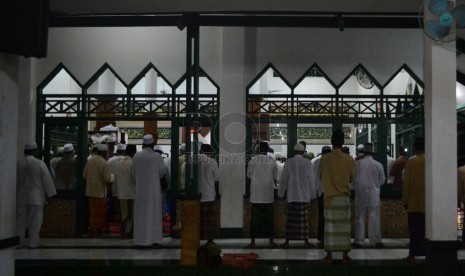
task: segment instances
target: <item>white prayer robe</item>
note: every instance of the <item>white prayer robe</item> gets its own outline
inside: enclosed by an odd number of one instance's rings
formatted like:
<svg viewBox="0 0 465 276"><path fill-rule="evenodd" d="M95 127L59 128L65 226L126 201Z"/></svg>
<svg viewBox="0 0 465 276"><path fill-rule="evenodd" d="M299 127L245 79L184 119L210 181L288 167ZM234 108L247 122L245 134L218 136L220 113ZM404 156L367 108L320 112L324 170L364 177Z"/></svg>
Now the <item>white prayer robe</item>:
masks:
<svg viewBox="0 0 465 276"><path fill-rule="evenodd" d="M164 176L165 170L165 164L161 155L155 152L149 147L144 147L141 152L135 154L133 161L132 173L136 181L136 188L134 212L134 245L149 246L155 243L162 244L163 239L162 224L162 194L160 178Z"/></svg>
<svg viewBox="0 0 465 276"><path fill-rule="evenodd" d="M28 229L29 241L28 247L34 248L39 246L39 236L43 218L43 206L45 202L45 196L50 197L56 195L56 191L54 183L50 173L47 167L43 161L38 159L31 155L28 155L18 161L17 170L17 204L18 208L17 215L17 232L20 238L20 244L25 246L25 237L26 229Z"/></svg>
<svg viewBox="0 0 465 276"><path fill-rule="evenodd" d="M382 240L380 222L380 189L385 181L385 176L382 164L367 155L365 158L356 161L356 178L353 184L355 191L355 243L362 244L364 243L365 235L365 217L368 216L368 233L370 244L374 245Z"/></svg>

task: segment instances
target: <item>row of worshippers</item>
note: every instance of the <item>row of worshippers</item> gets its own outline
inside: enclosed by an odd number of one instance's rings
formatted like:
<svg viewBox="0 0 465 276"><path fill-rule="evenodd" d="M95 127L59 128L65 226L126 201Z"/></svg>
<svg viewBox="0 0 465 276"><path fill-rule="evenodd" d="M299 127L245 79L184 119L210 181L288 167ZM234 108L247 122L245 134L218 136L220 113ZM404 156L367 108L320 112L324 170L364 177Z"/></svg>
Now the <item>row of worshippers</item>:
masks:
<svg viewBox="0 0 465 276"><path fill-rule="evenodd" d="M164 191L170 188L163 185L164 179L169 179L169 169L160 152L160 148L155 146L152 134L148 134L143 137L142 151L136 152L135 145L127 145L125 149L125 156L123 146L117 147L117 155L107 162L105 157L108 149L104 143L98 146L98 154L88 159L83 175L86 180L86 195L89 200L89 222L90 234L95 237L101 233L105 226L105 209L107 189L113 186L115 191L114 195L119 199L121 211L122 229L122 237L133 237L134 244L139 247L148 248L162 248L163 235L162 226L163 214L162 214ZM199 157L199 180L198 191L201 196L201 238L211 241L218 236L218 229L216 225L216 212L214 203L216 198L215 185L219 180L218 163L212 156L214 154L212 146L203 143Z"/></svg>
<svg viewBox="0 0 465 276"><path fill-rule="evenodd" d="M322 261L329 264L333 262L332 251L343 251L342 263L349 263L351 259L348 254L352 246L358 248L365 244L365 222L368 217L368 243L378 248L383 248L380 223L380 188L385 182L385 173L382 165L373 158L374 151L372 143L365 143L362 151L365 156L357 161L350 155L342 151L344 140L344 133L340 130L335 130L331 138L332 148L328 146L323 147L321 155L311 161L304 158L305 148L300 142L293 147L295 155L285 162L280 181L278 196L287 200L287 222L285 240L281 247L288 248L290 240L304 240L304 247L312 247L308 241L308 208L310 203L318 197L319 201L318 239L320 247L324 248L327 254ZM251 179L250 193L251 211L250 235L251 239L249 246L254 247L256 238L268 238L270 247L275 247L274 238L274 192L277 176L277 165L275 160L267 154L269 145L266 141L259 144L259 153L250 160L247 170L247 177ZM419 241L424 236L424 180L419 175L424 166L424 141L414 144L417 154L407 166L404 177L404 191L402 201L408 213L410 245L409 255L405 260L413 263L416 257L425 253ZM354 244L350 242L350 185L355 189L355 225ZM416 199L419 195L423 201Z"/></svg>

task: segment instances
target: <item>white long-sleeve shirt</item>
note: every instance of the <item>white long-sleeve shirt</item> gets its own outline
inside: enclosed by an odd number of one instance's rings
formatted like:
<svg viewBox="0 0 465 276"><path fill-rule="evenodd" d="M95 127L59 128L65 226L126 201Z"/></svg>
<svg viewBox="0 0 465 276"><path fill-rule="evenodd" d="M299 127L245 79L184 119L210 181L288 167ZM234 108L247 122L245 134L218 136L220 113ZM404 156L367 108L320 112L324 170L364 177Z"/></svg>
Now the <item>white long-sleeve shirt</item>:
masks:
<svg viewBox="0 0 465 276"><path fill-rule="evenodd" d="M117 191L116 196L120 199L130 200L131 199L135 199L135 187L136 185L135 180L132 174L133 158L129 156L124 156L124 157L114 162L112 170L115 177L115 180L112 185L115 189Z"/></svg>
<svg viewBox="0 0 465 276"><path fill-rule="evenodd" d="M310 160L306 159L301 155L296 155L293 157L288 159L285 163L280 181L280 185L278 193L279 197L283 197L287 189L287 202L310 202L310 200L316 198L316 192L315 186L313 182L313 175L312 164Z"/></svg>
<svg viewBox="0 0 465 276"><path fill-rule="evenodd" d="M260 154L253 157L248 164L247 175L248 178L251 179L250 194L250 203L270 203L274 202L274 184L277 177L277 163L275 159L268 155Z"/></svg>
<svg viewBox="0 0 465 276"><path fill-rule="evenodd" d="M366 155L365 158L356 161L356 178L353 184L355 191L355 205L362 206L380 206L380 187L384 184L385 180L385 175L384 170L382 164L375 160L370 156Z"/></svg>
<svg viewBox="0 0 465 276"><path fill-rule="evenodd" d="M31 155L27 155L19 160L17 166L17 205L43 205L45 202L45 196L50 197L56 195L56 191L54 183L50 173L47 167L43 161L38 159Z"/></svg>
<svg viewBox="0 0 465 276"><path fill-rule="evenodd" d="M219 181L219 167L217 161L213 158L209 157L204 154L199 154L198 183L198 189L201 194L201 202L205 202L214 201L216 196L215 187L215 182Z"/></svg>
<svg viewBox="0 0 465 276"><path fill-rule="evenodd" d="M316 191L317 196L320 197L324 192L324 186L319 176L319 168L321 157L322 156L317 156L319 157L314 158L311 160L313 168L313 179Z"/></svg>

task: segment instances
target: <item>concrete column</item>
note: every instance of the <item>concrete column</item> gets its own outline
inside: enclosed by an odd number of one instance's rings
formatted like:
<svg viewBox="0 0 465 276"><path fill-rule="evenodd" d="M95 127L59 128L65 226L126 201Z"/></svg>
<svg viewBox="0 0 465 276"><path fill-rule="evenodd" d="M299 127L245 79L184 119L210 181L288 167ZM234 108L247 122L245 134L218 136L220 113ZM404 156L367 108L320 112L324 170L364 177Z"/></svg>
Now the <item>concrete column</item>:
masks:
<svg viewBox="0 0 465 276"><path fill-rule="evenodd" d="M426 243L428 270L429 275L455 275L457 255L456 247L457 233L457 143L456 94L456 61L455 42L439 44L425 36L424 44L425 116L425 167L426 189L425 193L426 201Z"/></svg>
<svg viewBox="0 0 465 276"><path fill-rule="evenodd" d="M245 187L245 161L246 129L245 104L246 104L244 76L245 53L244 48L244 28L224 28L223 35L223 58L222 63L228 66L223 66L221 82L220 113L219 130L220 159L219 157L221 208L221 221L222 237L242 235L243 217L243 195Z"/></svg>
<svg viewBox="0 0 465 276"><path fill-rule="evenodd" d="M19 65L19 58L11 55L0 54L0 145L3 145L0 149L0 275L5 276L13 276L15 273L15 257L14 252L15 248L16 224L16 171L18 126L18 109L19 89L18 85Z"/></svg>

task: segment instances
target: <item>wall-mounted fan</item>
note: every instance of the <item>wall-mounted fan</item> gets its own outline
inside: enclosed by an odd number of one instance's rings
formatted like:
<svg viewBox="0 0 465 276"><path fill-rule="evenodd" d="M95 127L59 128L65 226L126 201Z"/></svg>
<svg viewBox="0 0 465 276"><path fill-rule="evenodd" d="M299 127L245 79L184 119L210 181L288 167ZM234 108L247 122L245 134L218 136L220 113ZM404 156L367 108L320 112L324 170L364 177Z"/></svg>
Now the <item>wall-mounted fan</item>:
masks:
<svg viewBox="0 0 465 276"><path fill-rule="evenodd" d="M426 35L432 39L439 42L449 42L461 38L465 38L465 1L461 0L454 1L442 0L426 0L424 3L424 13L425 19L423 28Z"/></svg>

